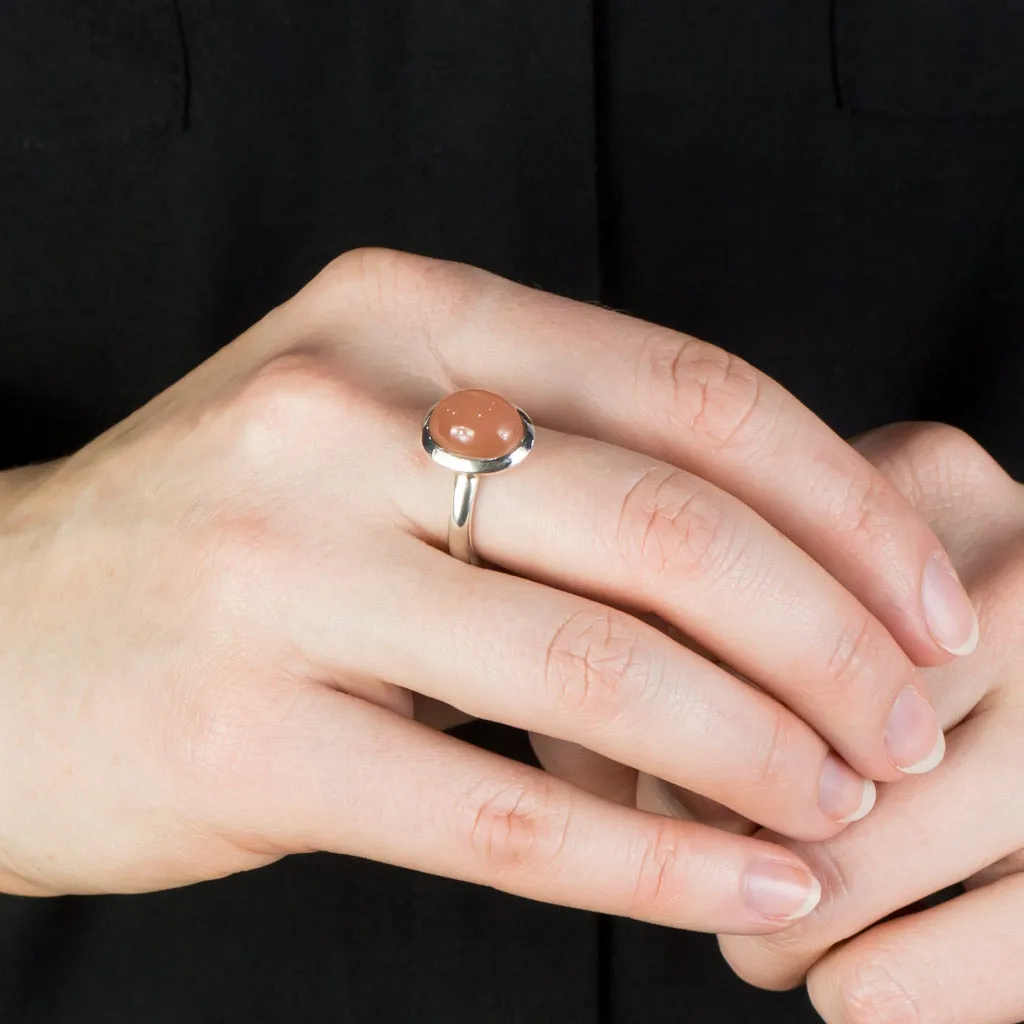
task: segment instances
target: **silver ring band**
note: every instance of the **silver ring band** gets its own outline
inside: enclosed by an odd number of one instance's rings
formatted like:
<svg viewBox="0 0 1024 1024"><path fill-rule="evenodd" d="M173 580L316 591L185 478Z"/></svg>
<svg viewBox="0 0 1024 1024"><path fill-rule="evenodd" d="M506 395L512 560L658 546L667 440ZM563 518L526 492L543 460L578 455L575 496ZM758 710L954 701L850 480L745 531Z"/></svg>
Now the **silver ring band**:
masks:
<svg viewBox="0 0 1024 1024"><path fill-rule="evenodd" d="M448 529L448 543L449 553L454 557L469 564L480 565L472 541L472 519L479 479L477 475L465 473L456 474L454 485L452 509Z"/></svg>
<svg viewBox="0 0 1024 1024"><path fill-rule="evenodd" d="M471 565L481 565L473 541L472 533L474 508L481 476L503 471L521 463L533 448L535 437L535 427L529 416L521 409L511 406L518 415L522 429L522 435L511 449L493 457L477 457L461 454L441 438L435 436L431 429L431 420L440 402L427 413L423 422L422 433L422 446L433 460L456 474L454 484L448 530L448 549L452 556Z"/></svg>

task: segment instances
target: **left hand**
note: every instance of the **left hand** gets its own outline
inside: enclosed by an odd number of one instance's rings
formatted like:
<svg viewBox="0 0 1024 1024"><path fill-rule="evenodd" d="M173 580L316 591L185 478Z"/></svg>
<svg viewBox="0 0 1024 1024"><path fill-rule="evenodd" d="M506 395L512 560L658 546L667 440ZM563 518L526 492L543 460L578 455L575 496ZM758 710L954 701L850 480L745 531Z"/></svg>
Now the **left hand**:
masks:
<svg viewBox="0 0 1024 1024"><path fill-rule="evenodd" d="M917 424L892 426L863 437L856 445L913 503L945 545L977 606L982 640L972 656L922 673L948 739L948 758L934 773L880 788L873 814L826 843L783 842L806 858L823 883L824 897L815 913L782 933L762 938L722 937L722 950L738 974L753 984L774 989L794 986L806 975L813 1004L828 1024L1010 1024L1024 1019L1024 716L1024 491L975 442L953 428ZM896 911L963 880L966 893L940 905L876 924Z"/></svg>

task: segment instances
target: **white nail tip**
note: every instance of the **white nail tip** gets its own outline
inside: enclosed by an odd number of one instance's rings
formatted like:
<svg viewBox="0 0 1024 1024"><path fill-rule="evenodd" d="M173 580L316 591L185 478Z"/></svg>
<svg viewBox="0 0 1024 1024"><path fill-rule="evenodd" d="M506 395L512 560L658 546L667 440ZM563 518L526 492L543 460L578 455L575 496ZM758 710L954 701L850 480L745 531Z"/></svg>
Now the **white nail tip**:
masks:
<svg viewBox="0 0 1024 1024"><path fill-rule="evenodd" d="M944 757L946 746L944 735L940 732L933 749L927 757L914 765L899 768L903 773L913 775L924 774L936 768Z"/></svg>
<svg viewBox="0 0 1024 1024"><path fill-rule="evenodd" d="M840 824L846 824L858 821L864 818L873 808L875 804L877 796L877 789L873 781L865 779L863 783L863 789L861 802L857 809L851 814L840 820Z"/></svg>
<svg viewBox="0 0 1024 1024"><path fill-rule="evenodd" d="M812 888L805 902L794 912L786 917L785 920L794 921L804 918L814 910L820 902L822 895L822 890L820 882L812 876Z"/></svg>
<svg viewBox="0 0 1024 1024"><path fill-rule="evenodd" d="M980 638L980 626L976 614L975 616L972 631L970 636L964 644L957 648L946 647L943 644L945 650L952 655L960 657L970 655L977 648Z"/></svg>

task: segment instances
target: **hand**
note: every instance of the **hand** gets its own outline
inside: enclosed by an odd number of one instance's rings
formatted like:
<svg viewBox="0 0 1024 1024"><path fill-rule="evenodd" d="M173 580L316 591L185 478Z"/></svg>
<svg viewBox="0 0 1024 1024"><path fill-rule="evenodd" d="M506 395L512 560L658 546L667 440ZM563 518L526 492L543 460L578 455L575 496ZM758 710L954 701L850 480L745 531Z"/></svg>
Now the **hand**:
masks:
<svg viewBox="0 0 1024 1024"><path fill-rule="evenodd" d="M723 938L723 950L740 975L759 986L792 987L810 967L808 982L813 1002L828 1024L1011 1024L1024 1018L1024 979L1019 968L1024 949L1024 527L1024 493L975 442L951 428L906 424L867 435L857 445L921 512L943 540L978 606L983 639L970 659L928 671L928 689L949 736L950 757L935 773L882 792L872 816L833 840L816 846L790 844L815 866L826 892L816 913L788 931L769 939ZM967 894L864 930L893 912L965 879Z"/></svg>
<svg viewBox="0 0 1024 1024"><path fill-rule="evenodd" d="M769 844L621 807L531 769L470 747L414 721L414 695L563 739L705 793L775 828L813 840L834 835L863 798L866 782L829 753L829 743L861 774L893 780L942 749L937 720L919 693L913 660L936 665L970 641L974 618L966 597L944 573L940 543L894 488L776 384L719 350L663 329L511 284L479 270L368 249L343 256L299 294L167 392L71 458L6 480L0 569L0 867L9 893L144 891L259 866L290 852L317 849L353 854L492 885L536 898L687 927L767 932L813 906L817 886L797 857ZM468 567L442 553L453 481L418 448L422 414L443 392L468 384L493 388L525 406L543 427L529 462L481 487L476 540L483 557L517 575ZM618 607L657 614L748 672L767 692L756 691Z"/></svg>

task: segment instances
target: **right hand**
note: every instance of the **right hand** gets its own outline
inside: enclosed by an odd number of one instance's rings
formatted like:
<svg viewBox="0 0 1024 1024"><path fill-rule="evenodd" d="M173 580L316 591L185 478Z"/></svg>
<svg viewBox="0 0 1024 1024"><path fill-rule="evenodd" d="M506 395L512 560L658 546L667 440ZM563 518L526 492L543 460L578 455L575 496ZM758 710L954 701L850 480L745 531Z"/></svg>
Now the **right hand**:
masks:
<svg viewBox="0 0 1024 1024"><path fill-rule="evenodd" d="M178 885L258 866L291 852L319 849L379 859L569 905L713 932L769 933L813 907L816 884L800 859L778 846L613 804L544 773L468 746L415 720L413 694L570 742L701 793L770 828L810 841L833 836L864 796L864 777L893 780L942 744L937 722L919 691L914 664L949 660L929 631L918 586L929 558L944 559L937 539L889 484L778 385L712 346L608 311L543 294L467 267L379 250L351 252L214 358L71 458L6 478L0 565L0 887L21 894L137 891ZM442 393L464 385L488 386L527 408L541 425L536 450L523 467L483 482L475 536L482 556L510 574L466 566L443 553L452 479L419 449L420 418ZM620 608L658 615L760 684L754 689ZM946 646L956 646L957 607L947 588ZM898 728L886 725L899 697Z"/></svg>

